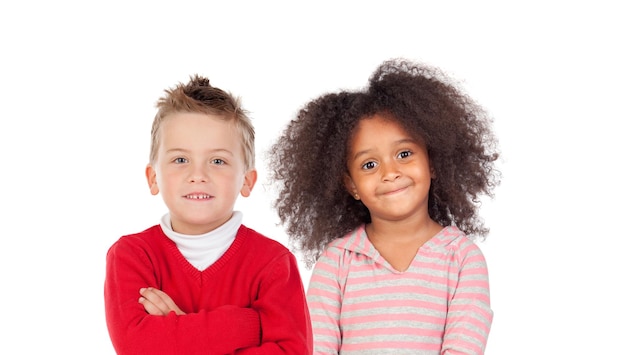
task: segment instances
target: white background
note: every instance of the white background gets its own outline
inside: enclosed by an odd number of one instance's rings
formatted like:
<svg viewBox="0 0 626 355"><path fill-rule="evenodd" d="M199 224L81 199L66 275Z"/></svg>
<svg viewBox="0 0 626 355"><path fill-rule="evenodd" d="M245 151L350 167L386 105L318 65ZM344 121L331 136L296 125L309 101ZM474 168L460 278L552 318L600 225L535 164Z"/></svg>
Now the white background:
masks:
<svg viewBox="0 0 626 355"><path fill-rule="evenodd" d="M552 1L511 3L471 1L386 1L377 3L332 1L288 2L265 1L133 2L44 1L4 2L0 6L0 198L2 202L0 253L0 354L113 354L104 320L103 287L106 249L121 236L153 226L165 211L161 199L150 195L144 176L154 104L164 90L196 73L209 77L213 84L241 96L256 125L259 181L251 197L238 203L246 224L287 245L267 191L265 150L290 118L307 100L329 91L360 88L381 61L399 56L436 65L464 83L466 90L492 114L500 142L503 179L494 201L485 201L482 213L492 232L486 241L479 244L488 259L495 316L486 354L626 354L623 341L626 317L623 289L625 234L622 226L625 194L623 127L625 95L624 12L611 2ZM302 269L303 280L308 284L309 270Z"/></svg>

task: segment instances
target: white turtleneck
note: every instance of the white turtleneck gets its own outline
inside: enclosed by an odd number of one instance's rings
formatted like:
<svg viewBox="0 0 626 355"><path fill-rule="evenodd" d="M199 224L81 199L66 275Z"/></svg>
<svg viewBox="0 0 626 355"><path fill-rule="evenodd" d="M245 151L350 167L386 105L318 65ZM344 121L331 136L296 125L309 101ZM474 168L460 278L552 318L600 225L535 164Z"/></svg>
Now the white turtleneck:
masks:
<svg viewBox="0 0 626 355"><path fill-rule="evenodd" d="M187 235L178 233L172 230L171 225L171 221L169 213L165 214L161 219L160 225L165 235L175 243L183 256L195 267L199 270L202 271L211 265L223 255L233 242L242 221L242 213L238 211L234 211L233 216L225 223L214 230L204 234L198 235Z"/></svg>

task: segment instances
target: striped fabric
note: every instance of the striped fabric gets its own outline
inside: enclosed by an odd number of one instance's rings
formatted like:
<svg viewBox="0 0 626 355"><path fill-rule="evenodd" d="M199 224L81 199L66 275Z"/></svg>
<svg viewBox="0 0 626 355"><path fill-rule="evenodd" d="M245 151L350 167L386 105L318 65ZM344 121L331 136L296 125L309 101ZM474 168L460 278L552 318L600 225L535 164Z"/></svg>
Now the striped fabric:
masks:
<svg viewBox="0 0 626 355"><path fill-rule="evenodd" d="M363 225L347 235L332 242L315 265L308 288L307 296L314 331L315 354L484 354L493 315L490 305L488 274L485 259L479 248L456 227L446 227L422 246L407 271L399 273L382 257L368 240L365 230Z"/></svg>

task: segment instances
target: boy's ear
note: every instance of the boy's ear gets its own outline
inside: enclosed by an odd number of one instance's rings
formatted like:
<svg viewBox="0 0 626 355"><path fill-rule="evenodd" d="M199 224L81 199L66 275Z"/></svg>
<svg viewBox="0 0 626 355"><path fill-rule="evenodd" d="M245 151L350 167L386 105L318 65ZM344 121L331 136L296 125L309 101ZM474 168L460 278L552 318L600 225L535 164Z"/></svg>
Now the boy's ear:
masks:
<svg viewBox="0 0 626 355"><path fill-rule="evenodd" d="M255 169L251 169L245 173L244 178L243 185L240 191L241 195L244 197L249 197L254 186L257 180L257 172Z"/></svg>
<svg viewBox="0 0 626 355"><path fill-rule="evenodd" d="M159 192L159 188L157 184L156 173L155 169L149 164L148 164L145 171L146 176L149 187L152 195L157 195Z"/></svg>

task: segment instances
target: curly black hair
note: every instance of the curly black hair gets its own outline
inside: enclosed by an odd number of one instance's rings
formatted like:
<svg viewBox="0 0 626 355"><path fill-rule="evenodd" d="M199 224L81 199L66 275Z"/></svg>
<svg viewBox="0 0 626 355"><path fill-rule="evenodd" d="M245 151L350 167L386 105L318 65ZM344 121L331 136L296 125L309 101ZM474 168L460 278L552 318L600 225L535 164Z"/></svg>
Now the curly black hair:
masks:
<svg viewBox="0 0 626 355"><path fill-rule="evenodd" d="M429 213L431 218L443 226L455 225L471 238L487 236L488 231L478 213L481 195L493 196L493 188L499 184L500 176L494 165L498 157L497 141L491 129L492 120L485 110L462 91L459 86L438 68L402 59L392 59L382 63L370 77L368 86L362 90L327 93L305 105L267 152L270 180L277 183L278 195L273 205L292 243L303 253L306 266L311 267L329 242L372 220L369 212L362 202L354 199L345 188L343 177L347 172L347 149L354 130L360 120L379 114L395 119L406 131L426 142L431 166L436 176L432 181L429 193Z"/></svg>

